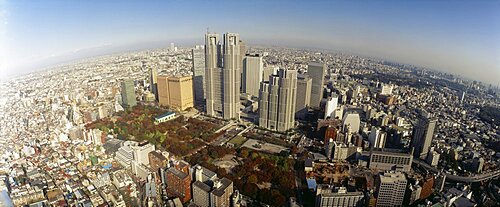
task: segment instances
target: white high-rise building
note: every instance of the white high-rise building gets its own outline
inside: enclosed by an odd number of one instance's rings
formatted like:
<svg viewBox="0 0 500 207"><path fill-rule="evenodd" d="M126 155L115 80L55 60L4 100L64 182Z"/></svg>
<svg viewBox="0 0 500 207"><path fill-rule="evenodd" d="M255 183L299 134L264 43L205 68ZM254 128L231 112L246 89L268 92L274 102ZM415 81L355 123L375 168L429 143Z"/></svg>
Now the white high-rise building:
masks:
<svg viewBox="0 0 500 207"><path fill-rule="evenodd" d="M220 43L218 34L205 34L205 61L206 69L205 74L206 88L206 110L207 114L213 116L225 119L239 119L239 103L241 72L241 59L239 34L233 33L226 33L224 36L224 43L222 46Z"/></svg>
<svg viewBox="0 0 500 207"><path fill-rule="evenodd" d="M202 45L197 45L192 51L193 83L194 97L196 105L200 105L204 103L205 97L205 53L204 46Z"/></svg>
<svg viewBox="0 0 500 207"><path fill-rule="evenodd" d="M242 86L242 92L253 96L254 97L258 97L259 93L259 89L260 83L263 79L263 73L264 69L262 55L258 54L249 54L244 57L243 61Z"/></svg>
<svg viewBox="0 0 500 207"><path fill-rule="evenodd" d="M145 142L146 143L139 143L138 145L132 146L130 147L133 149L134 153L134 162L135 160L138 164L147 165L145 166L149 165L149 153L155 150L155 146L149 143Z"/></svg>
<svg viewBox="0 0 500 207"><path fill-rule="evenodd" d="M337 108L338 104L338 97L337 95L333 95L333 96L328 98L325 105L325 110L324 119L331 118L335 118L334 116L334 112Z"/></svg>
<svg viewBox="0 0 500 207"><path fill-rule="evenodd" d="M369 136L370 146L376 148L383 148L385 147L386 139L387 134L380 129L380 128L373 126L372 127Z"/></svg>
<svg viewBox="0 0 500 207"><path fill-rule="evenodd" d="M377 199L376 204L377 207L381 207L392 206L390 207L399 206L403 206L403 200L405 195L407 180L404 174L400 172L388 172L381 174L377 177L375 195Z"/></svg>
<svg viewBox="0 0 500 207"><path fill-rule="evenodd" d="M261 83L259 98L259 126L272 130L279 131L286 131L294 127L295 117L295 107L297 83L297 70L292 70L280 69L277 75L273 75L269 77L270 81Z"/></svg>

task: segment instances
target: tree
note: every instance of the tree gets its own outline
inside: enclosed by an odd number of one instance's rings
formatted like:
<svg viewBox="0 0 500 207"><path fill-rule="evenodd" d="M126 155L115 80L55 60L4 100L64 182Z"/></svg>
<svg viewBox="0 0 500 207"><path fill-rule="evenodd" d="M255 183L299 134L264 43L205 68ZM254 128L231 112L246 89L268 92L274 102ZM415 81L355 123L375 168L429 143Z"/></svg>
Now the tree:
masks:
<svg viewBox="0 0 500 207"><path fill-rule="evenodd" d="M257 184L258 180L256 175L254 174L253 174L249 176L247 181L248 183L252 183Z"/></svg>

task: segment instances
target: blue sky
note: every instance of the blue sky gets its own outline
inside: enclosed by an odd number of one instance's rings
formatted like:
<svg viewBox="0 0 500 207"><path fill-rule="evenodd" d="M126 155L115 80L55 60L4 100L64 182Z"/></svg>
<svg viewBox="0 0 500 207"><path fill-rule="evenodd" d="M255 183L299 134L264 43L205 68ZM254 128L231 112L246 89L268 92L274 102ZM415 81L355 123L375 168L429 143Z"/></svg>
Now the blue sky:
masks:
<svg viewBox="0 0 500 207"><path fill-rule="evenodd" d="M344 51L430 67L498 85L500 74L500 1L394 1L388 0L366 1L283 1L279 0L267 1L112 1L50 1L0 0L0 73L2 77L33 70L45 65L91 55L96 55L130 49L162 47L172 41L187 46L203 43L203 35L207 28L214 32L238 32L243 39L250 44L268 44L299 47L313 47Z"/></svg>

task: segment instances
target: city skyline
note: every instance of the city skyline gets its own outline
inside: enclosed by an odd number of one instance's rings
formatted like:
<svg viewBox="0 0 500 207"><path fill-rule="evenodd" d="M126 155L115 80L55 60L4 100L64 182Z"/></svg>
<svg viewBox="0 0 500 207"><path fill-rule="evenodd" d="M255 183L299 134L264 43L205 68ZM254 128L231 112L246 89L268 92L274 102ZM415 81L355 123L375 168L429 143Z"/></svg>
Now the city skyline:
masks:
<svg viewBox="0 0 500 207"><path fill-rule="evenodd" d="M0 72L2 77L8 77L31 71L45 66L91 56L95 56L130 50L164 47L172 41L187 46L204 43L199 34L205 33L208 27L209 31L245 33L244 40L250 45L277 45L281 46L319 48L382 58L392 61L418 65L497 85L500 72L500 24L499 18L497 14L500 9L500 2L496 1L455 2L435 1L404 2L390 1L369 2L365 1L350 2L340 1L291 2L277 1L269 2L257 1L236 3L227 1L207 2L198 1L188 2L101 2L73 2L53 1L43 2L11 1L1 0L0 5ZM208 11L219 8L227 8L215 15L204 15L203 11Z"/></svg>

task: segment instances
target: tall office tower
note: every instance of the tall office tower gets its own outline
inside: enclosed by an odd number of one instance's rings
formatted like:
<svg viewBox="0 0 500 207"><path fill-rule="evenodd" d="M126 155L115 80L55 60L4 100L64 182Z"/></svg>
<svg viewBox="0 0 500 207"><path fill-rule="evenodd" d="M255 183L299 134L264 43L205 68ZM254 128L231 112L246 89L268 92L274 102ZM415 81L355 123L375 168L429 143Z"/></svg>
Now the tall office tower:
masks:
<svg viewBox="0 0 500 207"><path fill-rule="evenodd" d="M311 97L311 107L314 107L319 108L323 97L323 89L324 79L325 75L326 65L322 63L312 62L308 64L308 70L307 74L312 78Z"/></svg>
<svg viewBox="0 0 500 207"><path fill-rule="evenodd" d="M259 126L272 130L281 131L286 131L294 127L296 94L297 86L297 71L293 70L279 69L278 74L271 76L269 82L262 82L259 95Z"/></svg>
<svg viewBox="0 0 500 207"><path fill-rule="evenodd" d="M297 92L298 96L296 97L295 112L295 116L300 119L304 119L307 114L308 110L309 105L310 107L311 94L312 80L309 76L304 74L301 74L297 76Z"/></svg>
<svg viewBox="0 0 500 207"><path fill-rule="evenodd" d="M149 70L149 74L150 90L154 95L155 96L155 100L158 101L158 94L157 77L157 69L155 68L150 68Z"/></svg>
<svg viewBox="0 0 500 207"><path fill-rule="evenodd" d="M178 77L171 77L160 75L157 77L158 83L159 104L163 106L170 106L179 110L185 110L188 108L193 107L193 93L192 86L193 88L192 80L192 76Z"/></svg>
<svg viewBox="0 0 500 207"><path fill-rule="evenodd" d="M269 77L272 75L276 74L279 68L280 67L271 66L267 66L269 67L265 67L263 71L263 81L269 81Z"/></svg>
<svg viewBox="0 0 500 207"><path fill-rule="evenodd" d="M204 47L202 46L197 45L193 50L192 48L192 55L193 75L193 79L194 97L196 105L203 105L205 101L205 54Z"/></svg>
<svg viewBox="0 0 500 207"><path fill-rule="evenodd" d="M384 148L385 146L387 134L381 130L381 129L374 126L372 126L368 139L370 142L370 147L377 148Z"/></svg>
<svg viewBox="0 0 500 207"><path fill-rule="evenodd" d="M262 81L263 77L263 62L262 55L258 54L249 54L244 57L243 62L242 85L242 92L253 96L258 98L259 90L259 86Z"/></svg>
<svg viewBox="0 0 500 207"><path fill-rule="evenodd" d="M318 184L316 192L316 207L360 207L364 206L364 196L363 192L348 192L346 187L335 187L325 184Z"/></svg>
<svg viewBox="0 0 500 207"><path fill-rule="evenodd" d="M460 103L463 103L465 99L466 93L466 91L463 91L460 99Z"/></svg>
<svg viewBox="0 0 500 207"><path fill-rule="evenodd" d="M413 129L413 134L412 139L410 144L410 148L414 148L414 156L424 160L427 156L433 137L436 126L436 124L437 120L433 119L430 119L426 117L421 117L416 124Z"/></svg>
<svg viewBox="0 0 500 207"><path fill-rule="evenodd" d="M406 188L407 180L404 174L400 172L388 172L381 174L377 177L376 184L375 195L377 199L376 202L376 206L379 207L392 206L390 207L398 206L402 206L405 194Z"/></svg>
<svg viewBox="0 0 500 207"><path fill-rule="evenodd" d="M335 118L333 113L336 109L338 105L338 97L337 95L333 95L332 97L327 98L327 100L325 106L325 110L324 119L330 118L334 119Z"/></svg>
<svg viewBox="0 0 500 207"><path fill-rule="evenodd" d="M125 80L124 79L121 83L121 88L122 106L125 108L129 107L133 107L137 105L136 97L135 94L134 81L129 79Z"/></svg>
<svg viewBox="0 0 500 207"><path fill-rule="evenodd" d="M167 193L171 196L176 196L180 198L181 202L185 203L191 200L191 178L188 173L184 172L173 167L171 167L166 170Z"/></svg>
<svg viewBox="0 0 500 207"><path fill-rule="evenodd" d="M231 194L232 196L234 190L232 181L224 177L224 178L215 181L214 184L212 192L210 194L210 200L211 206L230 206L231 204Z"/></svg>
<svg viewBox="0 0 500 207"><path fill-rule="evenodd" d="M206 106L207 114L213 116L228 119L238 118L239 110L239 100L241 73L240 71L241 67L240 46L239 35L234 33L226 33L224 36L224 45L221 47L219 40L219 35L215 34L206 34L205 38L205 42L206 86ZM221 51L223 55L221 59Z"/></svg>

